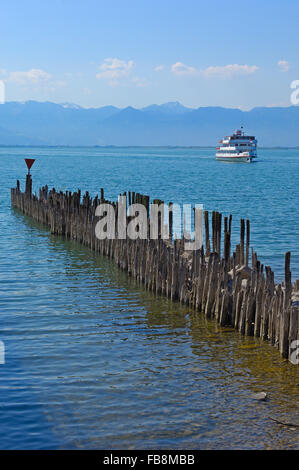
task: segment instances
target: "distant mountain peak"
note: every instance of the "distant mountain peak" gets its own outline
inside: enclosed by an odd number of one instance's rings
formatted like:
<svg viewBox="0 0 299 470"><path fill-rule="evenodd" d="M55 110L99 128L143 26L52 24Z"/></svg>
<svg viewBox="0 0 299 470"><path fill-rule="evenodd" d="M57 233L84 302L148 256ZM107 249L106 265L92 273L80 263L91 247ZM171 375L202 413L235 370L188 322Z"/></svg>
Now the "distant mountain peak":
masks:
<svg viewBox="0 0 299 470"><path fill-rule="evenodd" d="M121 109L119 109L119 113L122 114L130 114L134 115L139 113L140 111L140 110L131 106L126 107Z"/></svg>
<svg viewBox="0 0 299 470"><path fill-rule="evenodd" d="M164 103L163 104L159 106L164 107L166 107L170 109L182 108L186 109L186 107L182 105L179 101L172 101Z"/></svg>
<svg viewBox="0 0 299 470"><path fill-rule="evenodd" d="M192 111L192 108L188 108L183 105L178 101L169 101L171 102L167 102L160 105L154 104L143 108L142 111L148 112L152 112L156 113L157 112L167 114L171 114L175 115L179 114L183 114L187 112Z"/></svg>

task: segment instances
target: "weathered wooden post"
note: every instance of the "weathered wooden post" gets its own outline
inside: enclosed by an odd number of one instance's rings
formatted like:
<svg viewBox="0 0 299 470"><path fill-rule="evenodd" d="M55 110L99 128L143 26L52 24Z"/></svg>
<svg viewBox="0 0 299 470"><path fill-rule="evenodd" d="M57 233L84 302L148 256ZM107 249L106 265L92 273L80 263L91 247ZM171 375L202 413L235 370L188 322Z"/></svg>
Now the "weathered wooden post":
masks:
<svg viewBox="0 0 299 470"><path fill-rule="evenodd" d="M244 250L245 232L245 220L243 219L241 219L240 224L240 264L243 265L244 263Z"/></svg>
<svg viewBox="0 0 299 470"><path fill-rule="evenodd" d="M209 232L209 215L208 211L205 211L204 213L205 231L205 254L208 255L210 254L210 249Z"/></svg>
<svg viewBox="0 0 299 470"><path fill-rule="evenodd" d="M250 238L250 222L247 218L246 223L246 251L245 262L246 266L248 266L249 260L249 256Z"/></svg>
<svg viewBox="0 0 299 470"><path fill-rule="evenodd" d="M32 179L30 174L27 174L26 177L25 190L25 194L30 197L31 197L32 193Z"/></svg>
<svg viewBox="0 0 299 470"><path fill-rule="evenodd" d="M223 256L227 267L228 267L228 263L230 258L230 234L227 230L224 235L224 247Z"/></svg>
<svg viewBox="0 0 299 470"><path fill-rule="evenodd" d="M226 215L224 218L224 233L228 231L228 219Z"/></svg>
<svg viewBox="0 0 299 470"><path fill-rule="evenodd" d="M216 231L215 216L215 211L213 211L212 214L212 251L215 252L216 250L216 244L215 239L216 241L216 234L215 236Z"/></svg>
<svg viewBox="0 0 299 470"><path fill-rule="evenodd" d="M280 341L280 351L283 357L287 358L289 353L289 331L290 319L291 299L292 287L290 265L290 259L291 253L288 251L285 255L285 281L284 300L283 304L281 324Z"/></svg>
<svg viewBox="0 0 299 470"><path fill-rule="evenodd" d="M222 214L218 212L217 213L217 240L216 245L217 243L217 248L216 250L220 258L221 256L221 232Z"/></svg>
<svg viewBox="0 0 299 470"><path fill-rule="evenodd" d="M169 230L169 239L172 240L173 236L173 203L171 202L169 202L168 208L168 212Z"/></svg>
<svg viewBox="0 0 299 470"><path fill-rule="evenodd" d="M231 234L232 220L232 216L230 213L229 220L229 228L228 229L230 234Z"/></svg>

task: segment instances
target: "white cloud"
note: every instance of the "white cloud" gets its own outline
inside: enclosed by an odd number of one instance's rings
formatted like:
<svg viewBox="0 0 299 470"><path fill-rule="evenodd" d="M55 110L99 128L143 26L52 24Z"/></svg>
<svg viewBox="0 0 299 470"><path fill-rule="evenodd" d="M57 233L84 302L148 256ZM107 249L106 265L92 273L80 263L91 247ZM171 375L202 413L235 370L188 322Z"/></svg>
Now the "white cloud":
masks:
<svg viewBox="0 0 299 470"><path fill-rule="evenodd" d="M244 65L234 64L230 64L223 66L210 66L205 69L196 69L195 67L186 65L181 62L177 62L171 66L171 72L177 75L201 76L212 77L228 78L237 75L245 75L252 74L258 70L258 67L255 65L250 66L246 64Z"/></svg>
<svg viewBox="0 0 299 470"><path fill-rule="evenodd" d="M164 70L165 66L163 65L159 65L155 67L154 70L154 71L158 72Z"/></svg>
<svg viewBox="0 0 299 470"><path fill-rule="evenodd" d="M227 64L229 65L221 66L211 66L203 70L201 73L209 77L209 76L224 77L224 78L233 76L234 75L247 75L255 73L258 69L259 68L255 65L250 66L246 64L245 65L233 64Z"/></svg>
<svg viewBox="0 0 299 470"><path fill-rule="evenodd" d="M277 64L281 72L286 72L290 69L290 65L288 61L284 60L281 60L277 62Z"/></svg>
<svg viewBox="0 0 299 470"><path fill-rule="evenodd" d="M100 72L97 73L96 76L97 79L104 79L108 80L110 85L116 85L119 79L128 76L135 65L134 61L130 60L128 62L121 60L117 58L106 58L99 68Z"/></svg>
<svg viewBox="0 0 299 470"><path fill-rule="evenodd" d="M5 80L7 82L15 83L19 85L33 84L37 84L39 83L48 81L52 76L48 73L40 69L32 69L28 71L18 71L14 72L6 73Z"/></svg>
<svg viewBox="0 0 299 470"><path fill-rule="evenodd" d="M171 72L175 74L176 75L192 75L196 74L196 70L194 67L188 66L184 64L181 62L177 62L171 66Z"/></svg>

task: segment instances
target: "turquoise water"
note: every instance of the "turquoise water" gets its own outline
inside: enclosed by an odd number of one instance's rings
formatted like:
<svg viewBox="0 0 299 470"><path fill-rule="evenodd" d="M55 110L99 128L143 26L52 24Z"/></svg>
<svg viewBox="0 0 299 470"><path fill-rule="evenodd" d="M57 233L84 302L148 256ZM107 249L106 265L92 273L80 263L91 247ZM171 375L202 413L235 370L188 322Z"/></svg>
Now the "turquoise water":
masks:
<svg viewBox="0 0 299 470"><path fill-rule="evenodd" d="M94 194L104 187L107 198L115 199L120 192L132 190L177 203L202 203L204 208L233 214L234 238L237 242L240 216L251 219L251 241L263 262L274 269L277 281L282 278L284 252L291 249L293 278L299 277L298 224L298 184L299 150L259 150L259 162L252 164L229 164L214 161L212 149L119 148L99 149L67 148L0 148L1 191L0 196L0 339L6 344L5 364L0 365L0 416L1 448L122 448L260 448L298 448L298 435L295 428L280 426L269 417L292 422L298 419L298 368L282 360L274 348L253 338L244 338L229 329L222 329L186 308L149 293L129 279L109 261L72 242L51 236L47 230L12 210L10 206L10 189L19 178L24 185L25 157L38 158L32 169L34 190L45 184L60 189L89 191ZM252 401L252 393L266 390L270 399L265 403Z"/></svg>

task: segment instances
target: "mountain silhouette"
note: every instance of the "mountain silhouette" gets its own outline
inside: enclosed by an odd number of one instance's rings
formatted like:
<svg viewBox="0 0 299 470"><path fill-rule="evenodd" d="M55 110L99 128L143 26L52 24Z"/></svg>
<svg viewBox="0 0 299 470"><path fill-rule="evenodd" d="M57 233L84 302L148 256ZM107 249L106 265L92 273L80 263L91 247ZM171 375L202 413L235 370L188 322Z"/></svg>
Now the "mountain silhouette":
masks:
<svg viewBox="0 0 299 470"><path fill-rule="evenodd" d="M260 146L299 146L299 107L295 106L285 107L258 107L248 111L237 109L218 107L200 107L196 109L188 108L177 102L172 102L159 105L154 104L140 109L129 107L122 109L112 106L107 106L87 109L71 103L61 103L28 101L24 103L18 102L8 102L0 105L0 145L105 145L128 146L132 145L149 146L216 146L220 138L231 133L242 125L247 133L255 135Z"/></svg>

